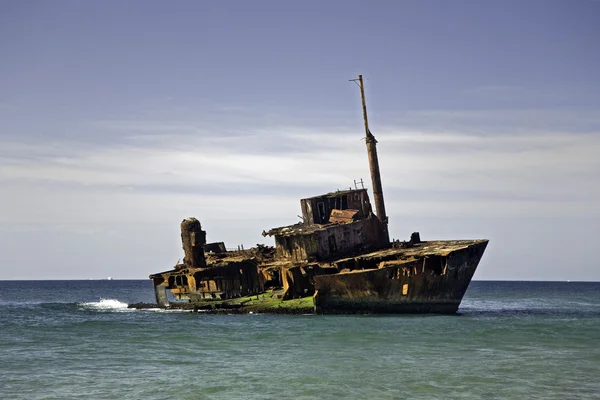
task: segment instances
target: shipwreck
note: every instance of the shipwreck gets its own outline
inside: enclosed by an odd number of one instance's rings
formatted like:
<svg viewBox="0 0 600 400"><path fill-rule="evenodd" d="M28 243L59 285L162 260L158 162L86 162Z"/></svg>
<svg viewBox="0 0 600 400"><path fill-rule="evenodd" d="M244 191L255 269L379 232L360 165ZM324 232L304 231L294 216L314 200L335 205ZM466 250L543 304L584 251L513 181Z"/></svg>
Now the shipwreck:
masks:
<svg viewBox="0 0 600 400"><path fill-rule="evenodd" d="M154 287L157 306L167 308L185 308L215 312L331 313L456 313L489 240L455 240L423 241L416 231L408 241L390 241L375 138L369 129L362 76L355 80L360 88L375 211L366 188L357 188L300 199L302 221L296 224L263 231L263 236L274 237L274 246L259 245L249 249L227 250L223 242L207 243L206 234L197 218L187 218L181 224L181 236L184 253L183 261L170 270L150 275Z"/></svg>

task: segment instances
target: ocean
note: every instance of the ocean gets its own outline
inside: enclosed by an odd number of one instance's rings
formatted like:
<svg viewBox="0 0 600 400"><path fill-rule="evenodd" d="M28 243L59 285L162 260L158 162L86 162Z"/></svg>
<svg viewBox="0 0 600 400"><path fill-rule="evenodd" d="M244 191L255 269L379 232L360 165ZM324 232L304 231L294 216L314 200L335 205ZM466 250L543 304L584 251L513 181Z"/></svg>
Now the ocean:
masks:
<svg viewBox="0 0 600 400"><path fill-rule="evenodd" d="M566 282L472 282L457 315L357 315L353 316L277 315L209 315L189 312L127 309L127 303L154 301L150 280L113 281L0 281L0 399L397 399L559 399L600 398L600 283Z"/></svg>

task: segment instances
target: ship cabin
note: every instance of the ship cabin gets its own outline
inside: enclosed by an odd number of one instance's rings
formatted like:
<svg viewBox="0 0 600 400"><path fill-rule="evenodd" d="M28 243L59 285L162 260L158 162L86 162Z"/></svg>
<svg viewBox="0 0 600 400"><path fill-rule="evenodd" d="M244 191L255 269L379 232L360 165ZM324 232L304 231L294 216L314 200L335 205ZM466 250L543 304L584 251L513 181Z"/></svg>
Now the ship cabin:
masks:
<svg viewBox="0 0 600 400"><path fill-rule="evenodd" d="M261 262L255 257L259 248L246 251L227 251L222 242L206 243L206 234L197 218L187 218L181 222L181 235L184 254L183 263L177 264L173 270L151 275L154 283L157 303L163 306L169 303L166 293L168 288L178 300L229 299L263 292L268 285L283 286L285 293L284 298L305 295L314 289L310 280L313 275L338 272L335 268L330 269L318 264L387 247L383 225L373 212L366 188L333 192L300 200L303 221L298 224L276 228L263 232L263 236L275 236L275 253Z"/></svg>
<svg viewBox="0 0 600 400"><path fill-rule="evenodd" d="M382 224L373 213L368 194L366 189L350 189L307 198L300 201L303 221L297 224L272 229L267 232L263 232L263 236L274 236L276 247L276 256L280 259L286 259L294 263L299 263L327 261L344 257L361 252L380 249L387 245Z"/></svg>

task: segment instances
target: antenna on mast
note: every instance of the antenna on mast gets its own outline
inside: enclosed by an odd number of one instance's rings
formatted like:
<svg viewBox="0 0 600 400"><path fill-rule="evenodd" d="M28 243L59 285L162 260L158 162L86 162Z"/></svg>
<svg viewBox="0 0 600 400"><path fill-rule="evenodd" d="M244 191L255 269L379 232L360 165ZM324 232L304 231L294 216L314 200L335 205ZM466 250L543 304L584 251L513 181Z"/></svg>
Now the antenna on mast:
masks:
<svg viewBox="0 0 600 400"><path fill-rule="evenodd" d="M360 74L357 79L351 79L350 81L357 83L360 89L366 138L365 136L367 149L371 176L373 189L373 193L376 211L376 214L382 224L383 231L386 244L389 243L388 218L386 214L382 188L378 158L376 146L377 142L374 136L369 129L363 78Z"/></svg>

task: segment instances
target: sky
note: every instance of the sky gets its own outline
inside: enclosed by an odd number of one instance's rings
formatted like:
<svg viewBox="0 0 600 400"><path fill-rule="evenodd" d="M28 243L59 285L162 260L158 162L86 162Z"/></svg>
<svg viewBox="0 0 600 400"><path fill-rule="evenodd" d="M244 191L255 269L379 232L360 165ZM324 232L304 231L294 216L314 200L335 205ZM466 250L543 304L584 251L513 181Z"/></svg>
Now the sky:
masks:
<svg viewBox="0 0 600 400"><path fill-rule="evenodd" d="M417 230L423 239L491 239L474 280L600 280L599 258L595 252L600 234L600 2L592 0L316 1L60 1L0 0L0 279L145 279L152 273L170 269L182 256L178 223L190 215L199 218L209 241L224 241L228 248L275 243L261 231L298 222L299 199L353 186L356 179L370 183L358 87L348 80L364 75L371 130L377 140L391 238L406 240Z"/></svg>

